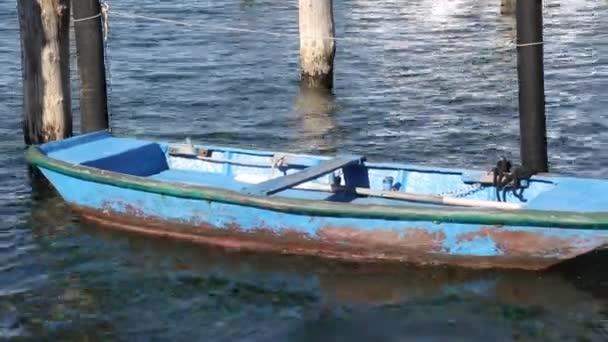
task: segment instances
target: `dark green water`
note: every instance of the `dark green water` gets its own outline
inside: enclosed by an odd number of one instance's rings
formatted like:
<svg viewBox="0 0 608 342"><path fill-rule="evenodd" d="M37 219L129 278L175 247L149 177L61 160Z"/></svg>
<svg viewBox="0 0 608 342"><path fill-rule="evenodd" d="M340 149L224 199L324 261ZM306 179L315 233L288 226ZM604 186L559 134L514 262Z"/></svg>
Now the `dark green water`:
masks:
<svg viewBox="0 0 608 342"><path fill-rule="evenodd" d="M481 272L452 268L423 268L401 265L360 265L305 258L239 253L112 232L83 222L72 216L54 192L30 180L23 158L19 38L15 1L0 2L0 308L0 339L58 340L345 341L520 341L525 340L608 341L608 252L595 253L544 272L492 271ZM502 155L518 160L516 54L509 42L515 37L513 18L498 15L499 0L335 1L338 42L334 96L312 97L298 92L297 2L249 0L168 2L147 0L138 2L111 2L109 46L112 124L117 133L152 138L194 140L259 148L326 153L341 151L366 154L373 159L405 161L429 165L487 168ZM548 132L551 170L574 175L608 177L608 0L550 1L545 9L545 50ZM124 13L169 18L195 24L187 27L124 17ZM259 33L215 30L224 26L245 28ZM77 81L74 68L74 112L78 113ZM259 32L280 32L288 36L277 37Z"/></svg>

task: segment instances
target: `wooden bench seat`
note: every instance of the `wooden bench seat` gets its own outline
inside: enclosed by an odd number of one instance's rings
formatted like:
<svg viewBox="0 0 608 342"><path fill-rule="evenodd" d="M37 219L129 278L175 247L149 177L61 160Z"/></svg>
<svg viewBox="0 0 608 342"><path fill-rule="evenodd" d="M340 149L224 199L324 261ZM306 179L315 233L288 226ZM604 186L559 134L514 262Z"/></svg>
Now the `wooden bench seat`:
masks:
<svg viewBox="0 0 608 342"><path fill-rule="evenodd" d="M347 157L339 157L323 161L318 165L309 167L298 172L269 180L252 186L247 189L247 193L258 195L264 195L268 196L317 178L341 168L362 163L365 158L358 156L351 156Z"/></svg>

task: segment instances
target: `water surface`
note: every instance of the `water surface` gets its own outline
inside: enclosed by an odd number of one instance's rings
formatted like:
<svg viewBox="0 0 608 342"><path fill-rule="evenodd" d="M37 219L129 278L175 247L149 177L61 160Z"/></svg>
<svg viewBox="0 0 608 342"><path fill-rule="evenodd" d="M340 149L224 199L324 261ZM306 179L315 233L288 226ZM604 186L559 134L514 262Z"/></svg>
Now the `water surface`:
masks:
<svg viewBox="0 0 608 342"><path fill-rule="evenodd" d="M83 339L256 341L313 340L441 341L445 339L475 341L557 340L600 341L608 339L608 255L599 252L545 272L490 271L478 272L460 269L350 264L304 258L240 253L162 241L109 231L74 218L54 192L28 177L21 134L20 45L15 1L0 2L0 338L79 340ZM430 165L488 168L502 155L518 160L517 84L514 19L499 14L499 0L334 1L337 43L334 95L320 96L299 92L297 2L266 0L178 1L145 0L137 2L111 2L108 49L112 127L118 134L173 140L185 139L246 147L318 153L352 152L367 155L373 160L393 160ZM608 96L608 2L604 0L550 1L544 9L547 122L551 170L579 176L608 177ZM135 14L187 22L187 26L128 17ZM77 72L73 68L73 111L78 115ZM219 30L228 26L256 32Z"/></svg>

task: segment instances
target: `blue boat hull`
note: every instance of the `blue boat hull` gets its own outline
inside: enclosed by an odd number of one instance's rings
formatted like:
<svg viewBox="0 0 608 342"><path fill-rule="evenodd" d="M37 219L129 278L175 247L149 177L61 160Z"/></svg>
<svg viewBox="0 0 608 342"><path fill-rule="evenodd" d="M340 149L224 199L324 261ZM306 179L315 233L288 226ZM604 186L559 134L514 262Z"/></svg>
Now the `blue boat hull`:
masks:
<svg viewBox="0 0 608 342"><path fill-rule="evenodd" d="M333 217L315 217L282 213L269 210L145 193L128 189L78 180L44 169L45 174L75 211L87 219L111 227L139 233L247 250L268 251L292 254L305 254L344 259L367 261L402 261L420 264L447 264L478 268L499 267L504 268L541 269L590 251L608 243L608 235L605 231L507 226L493 226L407 221L367 220Z"/></svg>
<svg viewBox="0 0 608 342"><path fill-rule="evenodd" d="M268 200L267 206L264 198L253 197L237 203L220 197L201 197L195 192L189 192L190 186L181 184L175 191L157 191L134 181L137 177L128 176L120 181L113 182L114 174L85 167L72 172L70 163L57 167L30 157L70 206L86 219L111 227L128 231L240 249L295 254L302 254L361 261L395 261L422 264L445 264L479 268L499 267L537 270L604 246L608 245L608 232L602 224L577 227L577 222L563 226L554 226L521 220L522 224L501 224L499 212L494 224L492 219L477 223L470 219L448 219L426 220L414 215L411 219L398 219L394 216L371 213L354 215L321 213L314 215L316 202L311 201L311 209L295 210ZM280 199L286 203L298 203L303 200ZM158 180L147 181L151 184L164 183ZM420 212L428 209L421 206Z"/></svg>

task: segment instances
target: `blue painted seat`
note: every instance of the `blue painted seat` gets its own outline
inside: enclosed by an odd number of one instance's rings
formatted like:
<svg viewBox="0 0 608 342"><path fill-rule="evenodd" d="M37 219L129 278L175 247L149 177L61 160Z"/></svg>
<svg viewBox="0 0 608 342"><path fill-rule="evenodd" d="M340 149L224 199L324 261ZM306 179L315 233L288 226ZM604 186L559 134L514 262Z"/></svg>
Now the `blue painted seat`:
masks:
<svg viewBox="0 0 608 342"><path fill-rule="evenodd" d="M173 182L198 185L220 188L236 191L240 191L249 184L237 181L232 178L219 173L204 172L185 170L170 169L150 176L148 178L161 181Z"/></svg>
<svg viewBox="0 0 608 342"><path fill-rule="evenodd" d="M116 138L110 137L108 138L100 139L64 148L49 151L47 154L49 157L65 161L70 163L79 164L88 162L94 160L109 157L131 150L139 148L146 145L155 144L151 142L126 138Z"/></svg>
<svg viewBox="0 0 608 342"><path fill-rule="evenodd" d="M167 162L166 158L164 153L158 144L152 143L140 147L125 151L121 153L103 158L97 159L82 163L82 165L88 166L115 172L144 177L159 173L169 168Z"/></svg>
<svg viewBox="0 0 608 342"><path fill-rule="evenodd" d="M168 169L168 166L163 148L157 143L126 138L119 138L107 137L64 148L49 150L47 154L50 157L68 162L115 172L138 176L146 176L153 175Z"/></svg>

